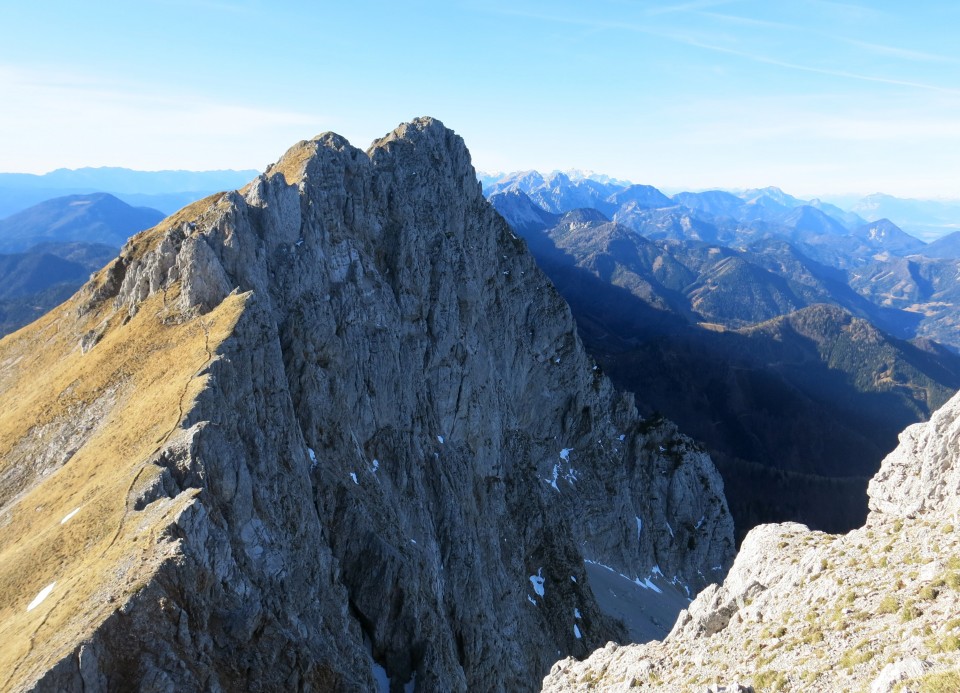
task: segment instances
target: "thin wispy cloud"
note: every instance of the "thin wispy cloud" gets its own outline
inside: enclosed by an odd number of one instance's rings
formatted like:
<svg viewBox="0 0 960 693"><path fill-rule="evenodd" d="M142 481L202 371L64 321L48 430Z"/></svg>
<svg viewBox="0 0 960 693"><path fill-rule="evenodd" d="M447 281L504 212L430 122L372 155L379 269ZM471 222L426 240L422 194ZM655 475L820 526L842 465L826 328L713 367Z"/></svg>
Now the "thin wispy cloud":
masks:
<svg viewBox="0 0 960 693"><path fill-rule="evenodd" d="M889 56L914 61L924 62L957 63L958 60L946 56L933 54L920 51L905 49L895 46L874 43L839 37L833 37L848 44L868 51L876 54Z"/></svg>
<svg viewBox="0 0 960 693"><path fill-rule="evenodd" d="M663 6L659 7L649 8L645 11L646 15L651 16L698 11L733 4L737 0L692 0L692 1Z"/></svg>
<svg viewBox="0 0 960 693"><path fill-rule="evenodd" d="M737 25L769 29L795 30L797 27L791 24L767 20L714 12L697 12L698 15L723 22Z"/></svg>
<svg viewBox="0 0 960 693"><path fill-rule="evenodd" d="M955 95L960 95L960 89L931 83L822 67L789 61L762 54L736 49L707 42L689 34L659 27L655 25L647 26L632 22L616 21L579 17L540 14L516 9L501 8L492 10L500 14L576 26L591 29L607 29L628 31L663 38L685 45L736 57L753 62L782 68L793 71L803 72L863 82L876 83ZM692 11L696 9L693 5L702 5L706 3L686 3L675 7L683 7Z"/></svg>
<svg viewBox="0 0 960 693"><path fill-rule="evenodd" d="M695 47L742 58L746 60L791 70L867 82L877 83L943 93L953 95L960 95L960 89L940 85L881 76L864 74L843 70L838 70L784 61L764 55L751 53L730 48L710 44L691 38L673 35L674 39Z"/></svg>

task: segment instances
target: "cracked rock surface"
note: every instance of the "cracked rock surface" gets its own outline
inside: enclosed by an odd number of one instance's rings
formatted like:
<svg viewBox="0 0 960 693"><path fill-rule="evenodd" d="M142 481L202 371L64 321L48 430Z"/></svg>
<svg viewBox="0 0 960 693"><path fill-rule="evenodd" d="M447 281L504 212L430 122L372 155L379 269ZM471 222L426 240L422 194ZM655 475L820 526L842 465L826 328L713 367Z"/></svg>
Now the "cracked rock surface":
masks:
<svg viewBox="0 0 960 693"><path fill-rule="evenodd" d="M483 198L464 142L439 122L425 117L401 126L363 152L332 133L298 144L245 188L195 203L129 243L116 261L41 326L0 344L4 397L26 377L16 359L38 329L54 330L71 369L110 353L118 373L80 373L79 378L126 383L103 398L107 432L123 430L140 442L108 458L125 492L88 491L101 514L96 523L71 525L70 547L95 547L97 565L55 558L64 531L54 521L72 509L71 460L17 476L18 494L0 510L9 552L16 537L43 522L46 544L16 553L17 561L43 554L35 577L7 579L17 595L0 614L0 639L16 669L3 685L14 690L404 690L535 690L553 662L564 655L582 657L611 639L629 638L613 599L600 606L586 566L602 565L644 594L692 594L724 574L733 557L732 526L719 477L706 455L667 422L640 420L630 398L616 392L582 349L568 308L535 265L525 246ZM53 580L78 586L69 600L51 598L27 613L27 601ZM87 437L79 455L94 479L106 474L97 436ZM23 451L30 434L11 425L10 448ZM137 428L163 412L155 433ZM47 444L34 430L31 455ZM51 442L78 438L58 430ZM44 512L29 514L42 493ZM58 478L64 491L47 493Z"/></svg>

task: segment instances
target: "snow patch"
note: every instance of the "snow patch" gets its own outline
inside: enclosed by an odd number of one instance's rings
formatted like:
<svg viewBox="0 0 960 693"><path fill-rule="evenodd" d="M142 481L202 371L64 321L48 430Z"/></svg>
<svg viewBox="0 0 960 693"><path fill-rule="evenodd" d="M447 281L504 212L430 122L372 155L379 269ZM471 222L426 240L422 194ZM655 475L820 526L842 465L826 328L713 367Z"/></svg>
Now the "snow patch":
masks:
<svg viewBox="0 0 960 693"><path fill-rule="evenodd" d="M569 453L574 450L570 448L565 448L560 451L559 455L562 460L569 462Z"/></svg>
<svg viewBox="0 0 960 693"><path fill-rule="evenodd" d="M625 439L625 434L620 434L619 437L619 439L622 443Z"/></svg>
<svg viewBox="0 0 960 693"><path fill-rule="evenodd" d="M671 526L668 521L667 523L665 520L665 525L671 537L671 538L675 538L674 532Z"/></svg>
<svg viewBox="0 0 960 693"><path fill-rule="evenodd" d="M545 590L544 588L545 580L542 575L542 566L538 571L537 575L533 575L529 577L531 583L536 594L542 598L545 596Z"/></svg>
<svg viewBox="0 0 960 693"><path fill-rule="evenodd" d="M578 608L575 608L574 611L574 618L577 619L581 619L581 615Z"/></svg>
<svg viewBox="0 0 960 693"><path fill-rule="evenodd" d="M570 578L573 583L576 583L577 581L575 577L571 575Z"/></svg>
<svg viewBox="0 0 960 693"><path fill-rule="evenodd" d="M40 591L27 607L28 612L32 610L45 600L53 590L56 583L56 581L54 581Z"/></svg>
<svg viewBox="0 0 960 693"><path fill-rule="evenodd" d="M535 599L529 595L527 595L527 600L535 606L537 605L537 603Z"/></svg>
<svg viewBox="0 0 960 693"><path fill-rule="evenodd" d="M390 680L385 669L375 661L373 663L373 674L377 687L378 693L390 693Z"/></svg>
<svg viewBox="0 0 960 693"><path fill-rule="evenodd" d="M642 580L638 576L634 581L637 585L646 589L651 590L659 594L662 594L662 590L655 585L648 577Z"/></svg>
<svg viewBox="0 0 960 693"><path fill-rule="evenodd" d="M379 462L377 459L373 459L372 464L372 470L371 468L372 473L376 473L378 471L379 467Z"/></svg>
<svg viewBox="0 0 960 693"><path fill-rule="evenodd" d="M63 525L78 513L81 507L77 507L61 519L60 524Z"/></svg>
<svg viewBox="0 0 960 693"><path fill-rule="evenodd" d="M640 539L642 528L642 519L638 516L636 517L635 517L637 525L637 533L638 541L639 543Z"/></svg>
<svg viewBox="0 0 960 693"><path fill-rule="evenodd" d="M656 565L652 567L651 571L651 575L658 575L663 578L663 573L658 565Z"/></svg>
<svg viewBox="0 0 960 693"><path fill-rule="evenodd" d="M308 447L307 450L309 458L311 462L311 468L315 468L318 464L316 455L314 450Z"/></svg>
<svg viewBox="0 0 960 693"><path fill-rule="evenodd" d="M357 473L351 472L350 475L351 478L355 484L359 484L356 474Z"/></svg>
<svg viewBox="0 0 960 693"><path fill-rule="evenodd" d="M705 520L705 515L702 515L698 522L696 523L695 528L695 529L699 529L702 525Z"/></svg>
<svg viewBox="0 0 960 693"><path fill-rule="evenodd" d="M552 486L555 490L559 492L559 489L557 485L557 481L559 473L560 467L560 463L554 465L552 472L552 478L543 480Z"/></svg>
<svg viewBox="0 0 960 693"><path fill-rule="evenodd" d="M444 444L444 440L443 436L437 435L437 439L440 444Z"/></svg>
<svg viewBox="0 0 960 693"><path fill-rule="evenodd" d="M577 639L581 639L582 637L581 633L577 625L575 623L573 629L574 630L574 634Z"/></svg>

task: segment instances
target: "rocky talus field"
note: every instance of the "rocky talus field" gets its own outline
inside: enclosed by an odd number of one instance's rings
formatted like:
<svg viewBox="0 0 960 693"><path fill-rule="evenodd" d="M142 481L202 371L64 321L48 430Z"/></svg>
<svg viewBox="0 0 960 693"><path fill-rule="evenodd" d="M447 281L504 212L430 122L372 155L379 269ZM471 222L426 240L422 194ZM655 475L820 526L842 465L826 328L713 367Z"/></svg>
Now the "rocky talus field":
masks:
<svg viewBox="0 0 960 693"><path fill-rule="evenodd" d="M682 691L842 691L945 693L960 691L960 398L957 394L927 422L908 427L869 485L870 512L866 525L843 536L813 532L798 524L762 525L749 533L724 584L706 588L680 617L665 640L623 647L610 643L580 663L569 658L557 663L544 681L544 691L633 690Z"/></svg>
<svg viewBox="0 0 960 693"><path fill-rule="evenodd" d="M687 599L730 569L734 530L719 477L707 454L667 422L640 418L631 398L616 391L581 346L569 308L483 195L463 140L436 120L425 118L401 126L363 152L331 132L298 144L247 186L199 201L130 240L116 259L59 308L0 341L0 689L7 691L534 691L557 658L587 655L606 641L664 635Z"/></svg>

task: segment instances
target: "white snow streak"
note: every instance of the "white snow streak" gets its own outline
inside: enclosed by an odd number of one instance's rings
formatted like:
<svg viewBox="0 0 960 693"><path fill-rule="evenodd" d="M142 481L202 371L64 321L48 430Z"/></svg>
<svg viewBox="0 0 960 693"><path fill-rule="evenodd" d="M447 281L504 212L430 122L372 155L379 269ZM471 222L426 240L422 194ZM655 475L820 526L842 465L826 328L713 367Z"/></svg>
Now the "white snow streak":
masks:
<svg viewBox="0 0 960 693"><path fill-rule="evenodd" d="M574 634L577 639L581 639L582 637L581 633L577 625L575 623L574 625Z"/></svg>
<svg viewBox="0 0 960 693"><path fill-rule="evenodd" d="M529 579L536 594L542 598L545 596L545 591L544 586L545 580L542 575L542 566L538 571L537 575L530 576Z"/></svg>
<svg viewBox="0 0 960 693"><path fill-rule="evenodd" d="M30 603L27 607L28 612L32 610L45 600L53 590L56 583L55 581L42 589Z"/></svg>
<svg viewBox="0 0 960 693"><path fill-rule="evenodd" d="M356 473L351 472L350 475L351 478L355 484L359 484L356 474Z"/></svg>
<svg viewBox="0 0 960 693"><path fill-rule="evenodd" d="M72 511L62 518L60 522L61 525L66 523L68 521L78 513L81 507L78 507Z"/></svg>

